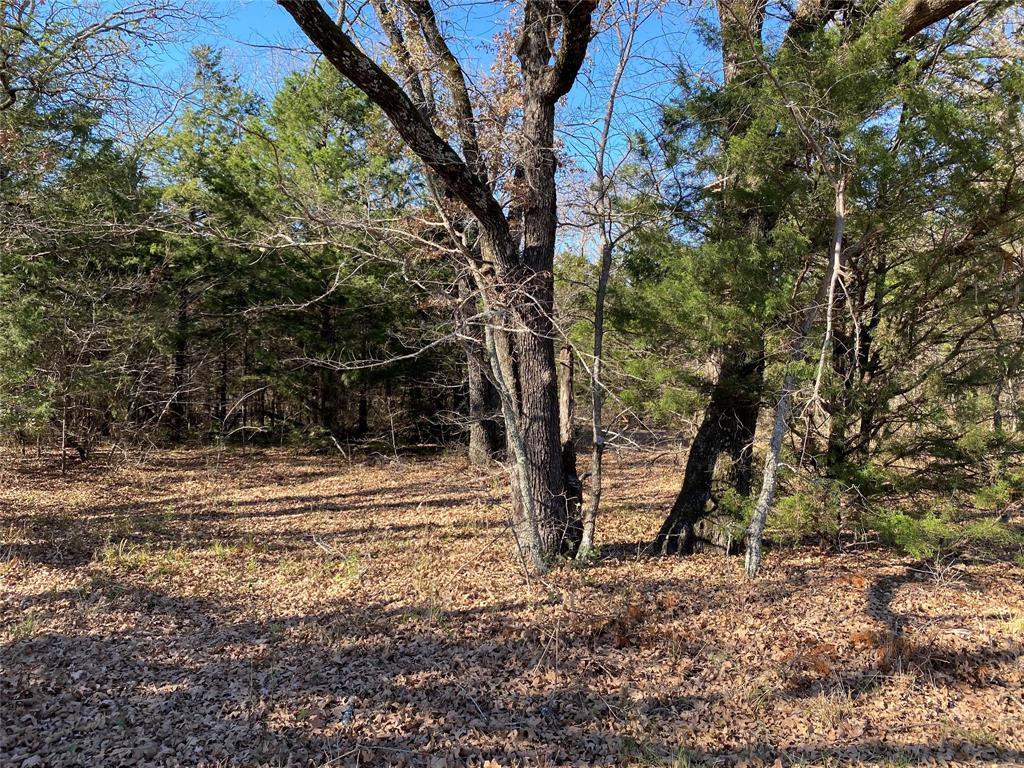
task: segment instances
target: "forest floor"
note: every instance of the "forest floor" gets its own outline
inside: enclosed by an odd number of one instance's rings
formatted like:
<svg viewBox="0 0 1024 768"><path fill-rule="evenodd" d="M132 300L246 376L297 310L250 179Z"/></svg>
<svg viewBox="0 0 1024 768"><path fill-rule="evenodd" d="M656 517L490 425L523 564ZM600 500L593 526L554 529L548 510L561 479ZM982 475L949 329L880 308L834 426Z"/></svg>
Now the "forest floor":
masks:
<svg viewBox="0 0 1024 768"><path fill-rule="evenodd" d="M5 453L0 476L0 766L327 765L817 765L1024 764L1024 572L1016 565L955 565L937 572L877 549L837 554L802 547L769 553L765 578L747 583L738 560L715 556L659 558L638 555L638 543L650 538L678 486L681 470L677 453L611 455L601 528L602 557L589 567L560 567L543 579L523 580L505 524L506 483L500 475L481 476L456 457L347 463L337 457L208 451L159 453L140 463L77 468L66 479L33 461Z"/></svg>

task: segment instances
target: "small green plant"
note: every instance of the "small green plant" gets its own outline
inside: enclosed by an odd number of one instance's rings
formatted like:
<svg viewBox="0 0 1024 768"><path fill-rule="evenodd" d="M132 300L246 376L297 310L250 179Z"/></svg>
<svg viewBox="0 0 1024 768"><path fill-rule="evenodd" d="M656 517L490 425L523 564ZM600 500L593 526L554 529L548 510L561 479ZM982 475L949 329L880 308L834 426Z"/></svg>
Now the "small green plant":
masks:
<svg viewBox="0 0 1024 768"><path fill-rule="evenodd" d="M629 735L623 735L620 750L621 756L627 760L625 765L632 766L670 766L670 768L698 768L704 764L699 759L695 759L689 749L684 746L677 747L668 755L666 747L659 748L653 744Z"/></svg>
<svg viewBox="0 0 1024 768"><path fill-rule="evenodd" d="M622 736L621 751L622 756L632 761L633 765L656 765L663 764L662 757L652 744L629 735Z"/></svg>
<svg viewBox="0 0 1024 768"><path fill-rule="evenodd" d="M876 514L869 522L871 528L877 531L884 542L916 558L923 559L936 559L947 554L1002 551L1005 556L1006 550L1024 544L1021 535L1007 524L992 518L980 520L965 525L952 523L949 518L950 513L942 514L936 513L935 508L930 508L918 517L902 512L885 512Z"/></svg>
<svg viewBox="0 0 1024 768"><path fill-rule="evenodd" d="M987 518L969 524L963 528L962 534L963 544L968 547L982 549L1003 549L1023 544L1022 535L1006 524L994 518Z"/></svg>
<svg viewBox="0 0 1024 768"><path fill-rule="evenodd" d="M749 525L754 503L750 496L743 496L732 487L725 487L717 497L717 511L719 517L726 517L734 521L738 532L741 533Z"/></svg>
<svg viewBox="0 0 1024 768"><path fill-rule="evenodd" d="M27 639L34 636L39 629L39 617L35 610L30 609L24 615L13 627L11 631L11 639L16 642Z"/></svg>
<svg viewBox="0 0 1024 768"><path fill-rule="evenodd" d="M357 553L349 553L339 566L335 576L336 581L346 584L354 584L360 581L362 574L361 560Z"/></svg>
<svg viewBox="0 0 1024 768"><path fill-rule="evenodd" d="M425 604L420 609L422 617L426 619L429 624L444 627L447 621L447 612L438 593L434 590L432 590Z"/></svg>
<svg viewBox="0 0 1024 768"><path fill-rule="evenodd" d="M977 491L973 496L971 502L976 509L987 511L995 511L1003 509L1013 499L1014 489L1009 480L1001 479Z"/></svg>
<svg viewBox="0 0 1024 768"><path fill-rule="evenodd" d="M129 543L127 539L123 538L116 542L109 541L98 551L96 559L107 565L137 568L144 564L148 558L148 553L136 546Z"/></svg>
<svg viewBox="0 0 1024 768"><path fill-rule="evenodd" d="M1024 614L1018 613L1007 618L1004 623L1006 630L1012 635L1016 637L1024 637Z"/></svg>
<svg viewBox="0 0 1024 768"><path fill-rule="evenodd" d="M955 727L949 732L948 737L953 740L966 742L975 746L985 747L998 749L1000 746L999 738L989 731L983 728L971 728Z"/></svg>
<svg viewBox="0 0 1024 768"><path fill-rule="evenodd" d="M157 565L155 573L159 575L174 575L179 573L187 566L191 559L188 551L183 548L172 548L164 552Z"/></svg>
<svg viewBox="0 0 1024 768"><path fill-rule="evenodd" d="M822 482L810 490L798 492L780 499L771 519L772 534L785 544L795 544L813 537L834 539L839 532L841 520L841 495L837 484Z"/></svg>
<svg viewBox="0 0 1024 768"><path fill-rule="evenodd" d="M772 675L768 674L759 677L753 681L745 693L745 698L747 702L755 712L764 711L778 695L781 690L780 681Z"/></svg>
<svg viewBox="0 0 1024 768"><path fill-rule="evenodd" d="M921 559L930 559L938 556L943 549L944 543L948 541L953 534L950 524L930 512L921 517L913 517L903 512L879 512L870 519L869 526L878 532L883 542L913 557Z"/></svg>
<svg viewBox="0 0 1024 768"><path fill-rule="evenodd" d="M238 548L229 544L216 539L210 546L211 551L217 558L228 559L239 551Z"/></svg>
<svg viewBox="0 0 1024 768"><path fill-rule="evenodd" d="M854 706L850 692L841 686L830 690L818 692L818 695L808 700L805 706L807 713L821 725L835 728L851 715Z"/></svg>

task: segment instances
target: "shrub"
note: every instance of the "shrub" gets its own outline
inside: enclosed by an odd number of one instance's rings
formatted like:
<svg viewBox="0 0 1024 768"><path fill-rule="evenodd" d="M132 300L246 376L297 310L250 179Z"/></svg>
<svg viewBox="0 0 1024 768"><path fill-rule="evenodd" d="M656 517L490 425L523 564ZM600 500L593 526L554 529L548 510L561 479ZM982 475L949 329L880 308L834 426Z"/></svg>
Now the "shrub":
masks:
<svg viewBox="0 0 1024 768"><path fill-rule="evenodd" d="M1013 488L1008 480L1002 479L980 489L972 496L972 506L979 510L994 511L1002 509L1010 502L1013 495Z"/></svg>
<svg viewBox="0 0 1024 768"><path fill-rule="evenodd" d="M870 526L879 533L884 542L916 558L923 559L933 559L948 554L1005 552L1024 543L1024 537L1008 525L995 519L985 519L965 525L958 525L930 510L919 518L902 512L888 512L875 514L870 521Z"/></svg>
<svg viewBox="0 0 1024 768"><path fill-rule="evenodd" d="M1024 472L1009 472L990 484L979 489L972 497L972 504L976 509L988 511L1000 511L1012 503L1024 498Z"/></svg>
<svg viewBox="0 0 1024 768"><path fill-rule="evenodd" d="M870 527L878 532L882 541L916 558L923 559L936 557L943 551L943 543L951 537L952 525L930 512L921 517L914 517L902 512L882 512L874 515L869 522Z"/></svg>
<svg viewBox="0 0 1024 768"><path fill-rule="evenodd" d="M813 537L834 540L840 531L842 516L842 493L838 484L831 481L817 481L809 490L797 492L783 497L777 502L771 521L771 529L775 537L783 543L794 544Z"/></svg>

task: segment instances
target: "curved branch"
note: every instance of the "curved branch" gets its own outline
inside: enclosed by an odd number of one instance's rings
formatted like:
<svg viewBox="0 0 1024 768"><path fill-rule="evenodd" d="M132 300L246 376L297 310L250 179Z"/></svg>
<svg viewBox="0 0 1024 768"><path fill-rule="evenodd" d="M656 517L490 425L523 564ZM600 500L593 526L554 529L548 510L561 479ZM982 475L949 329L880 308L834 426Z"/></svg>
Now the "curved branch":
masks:
<svg viewBox="0 0 1024 768"><path fill-rule="evenodd" d="M401 86L355 45L351 38L336 25L317 0L276 0L288 12L310 40L338 70L369 97L385 113L396 130L412 151L444 182L446 186L473 214L495 242L508 242L508 223L500 205L482 180L470 170L465 161L435 131Z"/></svg>
<svg viewBox="0 0 1024 768"><path fill-rule="evenodd" d="M432 6L428 0L403 0L416 17L425 40L433 55L439 59L446 82L454 102L459 138L467 164L471 170L481 178L486 178L486 172L483 166L475 124L475 117L463 69L440 32Z"/></svg>
<svg viewBox="0 0 1024 768"><path fill-rule="evenodd" d="M902 24L901 37L905 42L933 24L950 17L955 13L978 2L980 0L904 0L899 15ZM836 16L844 11L853 10L856 4L853 0L804 0L799 5L787 32L787 38L797 38L823 28Z"/></svg>
<svg viewBox="0 0 1024 768"><path fill-rule="evenodd" d="M597 6L596 0L563 0L557 4L562 17L562 29L561 42L554 65L548 75L546 85L546 95L551 101L555 101L568 93L576 79L585 57L592 33L592 15Z"/></svg>

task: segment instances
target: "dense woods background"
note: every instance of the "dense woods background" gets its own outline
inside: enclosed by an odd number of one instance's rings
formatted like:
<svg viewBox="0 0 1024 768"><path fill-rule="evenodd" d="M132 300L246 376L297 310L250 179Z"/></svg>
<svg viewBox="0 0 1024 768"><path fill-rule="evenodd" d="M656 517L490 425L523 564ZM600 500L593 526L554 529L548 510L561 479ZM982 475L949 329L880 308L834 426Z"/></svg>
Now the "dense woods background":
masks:
<svg viewBox="0 0 1024 768"><path fill-rule="evenodd" d="M689 446L678 497L650 541L662 552L747 546L749 572L756 573L763 529L776 541L816 539L838 546L870 534L922 556L975 545L988 553L1020 551L1013 520L1024 492L1021 375L1024 366L1021 13L1002 2L802 3L796 8L737 0L686 12L711 65L698 69L677 50L639 51L649 25L677 6L642 1L529 3L515 8L482 63L460 61L457 24L427 2L375 3L331 17L317 2L282 2L316 51L274 82L249 86L217 45L191 48L187 89L141 83L145 58L201 20L199 9L157 1L129 4L7 1L0 38L0 416L5 440L76 470L96 455L176 445L289 446L328 452L469 449L474 463L505 462L511 475L513 528L529 565L542 570L558 554L590 556L598 542L604 447L645 447L673 441ZM624 118L621 103L640 64L673 81L652 123ZM595 105L585 132L558 121L573 87Z"/></svg>
<svg viewBox="0 0 1024 768"><path fill-rule="evenodd" d="M1024 8L1007 0L635 0L190 2L185 0L0 0L0 766L48 766L614 766L618 767L1024 765Z"/></svg>

